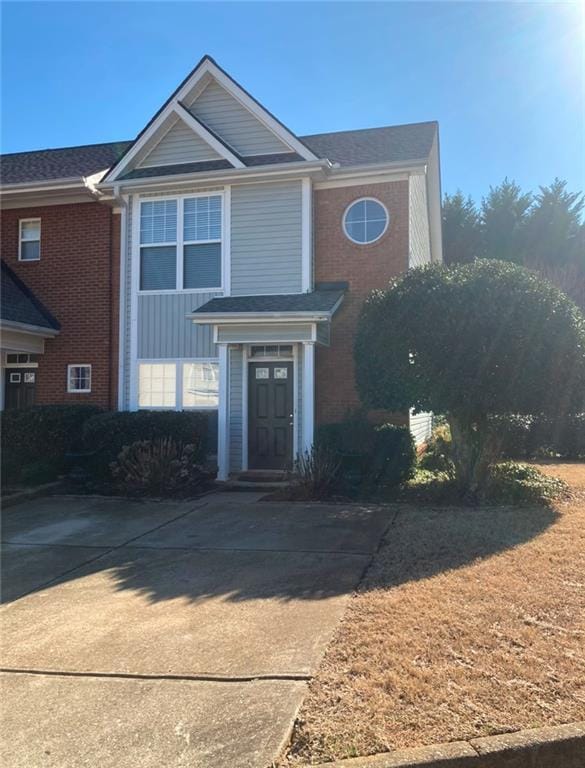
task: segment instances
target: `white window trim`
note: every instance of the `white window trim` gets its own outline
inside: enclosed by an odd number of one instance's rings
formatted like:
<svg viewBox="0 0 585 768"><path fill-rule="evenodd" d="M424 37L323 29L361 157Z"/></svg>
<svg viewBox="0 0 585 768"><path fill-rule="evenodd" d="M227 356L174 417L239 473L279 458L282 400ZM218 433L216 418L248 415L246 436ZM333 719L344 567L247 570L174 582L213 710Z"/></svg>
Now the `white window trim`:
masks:
<svg viewBox="0 0 585 768"><path fill-rule="evenodd" d="M92 379L92 364L74 363L76 364L67 364L67 393L77 393L84 394L91 393ZM89 368L89 389L82 389L72 388L71 385L70 373L72 368Z"/></svg>
<svg viewBox="0 0 585 768"><path fill-rule="evenodd" d="M18 260L24 263L40 261L41 257L41 235L42 221L40 217L19 219L19 239ZM37 242L37 240L23 240L23 224L28 223L32 223L34 222L38 222L39 228L39 235L38 239L39 247L39 254L37 258L33 259L22 259L22 246L23 242Z"/></svg>
<svg viewBox="0 0 585 768"><path fill-rule="evenodd" d="M136 368L135 401L137 410L178 411L193 411L210 412L218 410L219 406L183 406L183 367L185 364L198 363L214 363L219 365L219 358L215 357L208 357L206 358L141 358L137 360ZM175 406L139 406L139 388L140 380L139 369L141 364L160 364L175 365L175 396ZM219 371L220 379L220 392L221 390L221 371Z"/></svg>
<svg viewBox="0 0 585 768"><path fill-rule="evenodd" d="M137 272L137 291L139 295L148 295L190 293L225 293L230 280L226 275L228 267L227 261L226 234L230 225L229 211L226 215L226 205L230 204L231 197L225 188L220 190L186 193L153 197L145 197L141 196L137 198L138 206L136 227L134 231L135 235L133 244L135 268ZM184 245L202 245L210 243L220 243L221 285L216 287L196 288L183 288L184 258ZM199 240L184 240L183 224L184 220L184 200L193 198L219 196L221 200L221 219L222 235L221 239ZM176 240L172 242L161 242L144 244L140 243L140 228L142 204L146 202L162 202L171 200L177 201L177 233ZM141 248L166 246L176 246L176 267L175 288L167 289L140 289L141 259ZM227 242L229 247L229 236Z"/></svg>
<svg viewBox="0 0 585 768"><path fill-rule="evenodd" d="M380 200L371 196L362 196L350 202L343 213L342 222L343 233L351 242L359 246L368 246L373 244L380 240L385 234L388 229L390 221L390 216L387 206ZM371 201L380 205L386 213L386 222L383 230L375 239L364 242L361 242L351 237L346 228L346 218L349 211L355 204L364 201Z"/></svg>

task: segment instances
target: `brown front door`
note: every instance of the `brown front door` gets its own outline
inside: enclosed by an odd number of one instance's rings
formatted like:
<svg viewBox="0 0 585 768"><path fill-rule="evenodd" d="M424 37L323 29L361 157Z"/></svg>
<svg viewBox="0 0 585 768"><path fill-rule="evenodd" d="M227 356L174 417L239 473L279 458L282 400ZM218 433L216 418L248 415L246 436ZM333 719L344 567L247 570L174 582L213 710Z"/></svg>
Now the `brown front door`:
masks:
<svg viewBox="0 0 585 768"><path fill-rule="evenodd" d="M5 409L20 409L33 406L35 401L35 392L37 369L14 368L16 369L6 368L5 373Z"/></svg>
<svg viewBox="0 0 585 768"><path fill-rule="evenodd" d="M255 362L249 364L249 386L248 463L250 469L290 469L292 465L293 415L293 362Z"/></svg>

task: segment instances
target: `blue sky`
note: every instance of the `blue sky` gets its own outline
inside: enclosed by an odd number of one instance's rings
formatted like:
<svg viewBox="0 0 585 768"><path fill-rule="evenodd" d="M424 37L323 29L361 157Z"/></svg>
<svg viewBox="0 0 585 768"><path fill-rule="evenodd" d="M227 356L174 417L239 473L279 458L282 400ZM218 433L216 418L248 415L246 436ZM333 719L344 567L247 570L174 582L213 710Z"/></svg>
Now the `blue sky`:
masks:
<svg viewBox="0 0 585 768"><path fill-rule="evenodd" d="M460 188L478 198L507 175L529 190L558 176L567 179L572 190L585 190L585 5L577 3L333 3L178 3L6 2L2 4L2 152L130 139L137 133L204 53L208 53L294 131L300 134L439 119L444 192Z"/></svg>

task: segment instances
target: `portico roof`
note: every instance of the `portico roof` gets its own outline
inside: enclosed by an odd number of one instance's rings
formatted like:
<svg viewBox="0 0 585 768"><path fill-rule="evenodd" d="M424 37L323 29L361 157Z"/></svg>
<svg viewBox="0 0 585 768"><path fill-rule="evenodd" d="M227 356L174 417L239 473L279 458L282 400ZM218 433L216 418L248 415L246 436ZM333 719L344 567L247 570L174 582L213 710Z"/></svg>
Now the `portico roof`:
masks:
<svg viewBox="0 0 585 768"><path fill-rule="evenodd" d="M255 318L264 322L271 320L302 320L325 321L330 320L342 301L344 294L344 290L316 290L311 292L279 295L261 295L216 297L189 314L194 323L207 324L225 322L249 321Z"/></svg>

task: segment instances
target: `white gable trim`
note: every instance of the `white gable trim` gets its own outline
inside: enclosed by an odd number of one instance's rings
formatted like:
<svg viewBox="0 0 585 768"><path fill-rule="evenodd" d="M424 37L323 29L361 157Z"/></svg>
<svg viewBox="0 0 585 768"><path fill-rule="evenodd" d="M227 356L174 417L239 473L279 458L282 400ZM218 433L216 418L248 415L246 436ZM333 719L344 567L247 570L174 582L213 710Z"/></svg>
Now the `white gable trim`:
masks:
<svg viewBox="0 0 585 768"><path fill-rule="evenodd" d="M287 129L250 96L233 80L210 59L206 58L184 85L180 89L176 95L176 100L183 102L189 94L193 92L200 80L206 75L210 75L234 98L256 117L262 124L276 135L281 141L306 160L314 160L319 159Z"/></svg>
<svg viewBox="0 0 585 768"><path fill-rule="evenodd" d="M184 107L179 101L174 109L181 120L185 123L214 149L219 154L231 163L235 168L243 168L247 166L223 143L216 138L211 132Z"/></svg>
<svg viewBox="0 0 585 768"><path fill-rule="evenodd" d="M236 168L242 168L246 166L227 147L216 139L203 125L193 118L190 114L175 98L167 105L115 166L110 171L102 183L114 181L130 166L145 146L157 133L170 116L174 115L190 127L198 136L204 140L221 156L229 162Z"/></svg>

